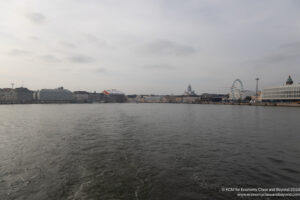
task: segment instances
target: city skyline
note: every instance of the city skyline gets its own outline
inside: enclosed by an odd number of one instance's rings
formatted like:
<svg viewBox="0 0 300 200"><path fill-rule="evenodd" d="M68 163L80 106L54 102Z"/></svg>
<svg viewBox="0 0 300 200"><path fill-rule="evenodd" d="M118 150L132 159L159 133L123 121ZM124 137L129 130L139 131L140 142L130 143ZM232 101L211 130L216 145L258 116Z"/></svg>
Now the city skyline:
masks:
<svg viewBox="0 0 300 200"><path fill-rule="evenodd" d="M17 87L22 86L35 90L45 88L55 88L62 86L71 90L103 91L105 89L115 88L129 94L172 94L181 94L190 83L197 94L208 92L215 93L228 93L230 87L235 78L240 78L245 85L245 89L255 90L255 77L260 77L259 88L282 85L287 76L291 75L295 82L300 82L300 23L299 2L291 0L287 1L215 1L204 0L200 1L189 0L184 3L175 0L153 1L120 1L68 0L64 1L54 0L50 2L33 0L17 1L0 1L0 88L10 87L12 82Z"/></svg>

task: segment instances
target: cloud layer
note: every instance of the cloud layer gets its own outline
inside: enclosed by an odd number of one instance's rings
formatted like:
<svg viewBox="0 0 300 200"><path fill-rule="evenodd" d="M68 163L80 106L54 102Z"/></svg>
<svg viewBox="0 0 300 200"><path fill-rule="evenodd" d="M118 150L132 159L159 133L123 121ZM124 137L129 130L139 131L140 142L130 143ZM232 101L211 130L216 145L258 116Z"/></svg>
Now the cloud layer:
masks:
<svg viewBox="0 0 300 200"><path fill-rule="evenodd" d="M34 23L39 24L44 23L46 18L42 13L31 12L26 15L29 20Z"/></svg>
<svg viewBox="0 0 300 200"><path fill-rule="evenodd" d="M13 0L0 2L0 68L1 72L0 87L8 87L12 81L16 83L25 82L30 89L53 88L62 85L72 90L102 91L104 89L114 88L130 93L182 94L190 82L197 93L208 92L227 93L233 80L240 78L244 83L246 89L255 89L255 78L260 76L260 87L266 87L283 84L288 75L292 75L295 82L300 82L300 5L298 1L290 0L283 1L279 0L244 1L234 0L223 1L207 0L188 0L184 1L174 0L149 1L139 0L113 0L109 1L79 0L52 0L48 2L33 0Z"/></svg>
<svg viewBox="0 0 300 200"><path fill-rule="evenodd" d="M180 44L166 40L156 40L156 41L143 45L143 47L141 49L142 52L145 53L153 54L161 56L167 56L165 55L176 56L182 56L192 54L196 52L196 51L192 46Z"/></svg>

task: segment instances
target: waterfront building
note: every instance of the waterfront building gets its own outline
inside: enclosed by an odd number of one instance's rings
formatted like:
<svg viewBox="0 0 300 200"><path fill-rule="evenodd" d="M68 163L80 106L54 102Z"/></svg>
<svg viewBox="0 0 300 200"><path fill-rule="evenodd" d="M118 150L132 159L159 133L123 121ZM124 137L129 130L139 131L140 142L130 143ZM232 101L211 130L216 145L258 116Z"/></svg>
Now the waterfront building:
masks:
<svg viewBox="0 0 300 200"><path fill-rule="evenodd" d="M172 95L165 95L167 96L163 96L161 99L161 102L164 103L176 103L176 96Z"/></svg>
<svg viewBox="0 0 300 200"><path fill-rule="evenodd" d="M259 91L257 92L257 96L255 95L251 96L251 102L262 102L262 93L263 92Z"/></svg>
<svg viewBox="0 0 300 200"><path fill-rule="evenodd" d="M15 93L14 89L10 88L3 88L5 89L0 89L0 103L4 104L17 103L17 99L16 92Z"/></svg>
<svg viewBox="0 0 300 200"><path fill-rule="evenodd" d="M26 88L20 87L22 88L11 89L13 88L8 88L0 89L0 103L5 104L25 103L32 103L33 99L33 92L29 90Z"/></svg>
<svg viewBox="0 0 300 200"><path fill-rule="evenodd" d="M96 103L100 103L104 102L104 94L102 93L97 93L95 90L93 93L89 93L88 96L88 101L91 102Z"/></svg>
<svg viewBox="0 0 300 200"><path fill-rule="evenodd" d="M89 93L85 91L74 91L73 93L74 101L77 103L85 103L89 102Z"/></svg>
<svg viewBox="0 0 300 200"><path fill-rule="evenodd" d="M127 100L127 98L124 93L115 89L110 89L112 90L105 90L103 91L104 97L104 102L109 103L120 102L118 103L122 102L126 102Z"/></svg>
<svg viewBox="0 0 300 200"><path fill-rule="evenodd" d="M286 82L286 84L281 86L264 89L262 91L262 101L267 102L299 102L300 100L300 84L298 83L294 83L291 77L289 76Z"/></svg>
<svg viewBox="0 0 300 200"><path fill-rule="evenodd" d="M145 96L144 98L144 102L147 103L160 103L162 99L162 96L158 95L148 95L150 96Z"/></svg>
<svg viewBox="0 0 300 200"><path fill-rule="evenodd" d="M177 96L175 98L175 102L178 103L196 103L200 102L201 97L196 95L190 96L182 95Z"/></svg>
<svg viewBox="0 0 300 200"><path fill-rule="evenodd" d="M136 97L136 102L141 103L145 103L144 99L145 98L143 97L147 95L139 95Z"/></svg>
<svg viewBox="0 0 300 200"><path fill-rule="evenodd" d="M196 103L200 101L200 97L195 95L193 96L186 96L182 97L182 103Z"/></svg>
<svg viewBox="0 0 300 200"><path fill-rule="evenodd" d="M226 101L229 97L229 95L223 94L214 94L204 93L199 97L201 98L201 102L219 102Z"/></svg>
<svg viewBox="0 0 300 200"><path fill-rule="evenodd" d="M138 95L134 94L132 95L127 95L127 101L130 102L137 102L137 99Z"/></svg>
<svg viewBox="0 0 300 200"><path fill-rule="evenodd" d="M33 101L33 91L30 90L26 88L22 87L14 89L15 93L16 93L16 97L17 103L32 103Z"/></svg>
<svg viewBox="0 0 300 200"><path fill-rule="evenodd" d="M73 93L70 91L61 87L60 88L54 89L43 89L39 91L37 91L35 96L37 101L41 103L68 103L73 101Z"/></svg>

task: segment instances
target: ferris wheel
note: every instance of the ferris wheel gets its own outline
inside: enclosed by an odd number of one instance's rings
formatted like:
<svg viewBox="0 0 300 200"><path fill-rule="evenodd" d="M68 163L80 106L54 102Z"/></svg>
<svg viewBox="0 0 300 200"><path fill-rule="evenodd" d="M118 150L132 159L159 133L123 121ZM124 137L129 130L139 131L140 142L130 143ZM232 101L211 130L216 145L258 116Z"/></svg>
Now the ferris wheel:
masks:
<svg viewBox="0 0 300 200"><path fill-rule="evenodd" d="M231 89L231 96L232 100L237 100L242 98L242 92L244 91L244 87L242 81L240 79L236 79L233 83Z"/></svg>

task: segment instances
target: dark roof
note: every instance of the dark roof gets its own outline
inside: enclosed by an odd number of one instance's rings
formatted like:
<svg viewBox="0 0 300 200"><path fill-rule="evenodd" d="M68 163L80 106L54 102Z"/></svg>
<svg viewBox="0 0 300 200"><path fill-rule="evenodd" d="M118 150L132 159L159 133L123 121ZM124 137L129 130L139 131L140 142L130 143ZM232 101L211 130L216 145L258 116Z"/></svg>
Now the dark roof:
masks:
<svg viewBox="0 0 300 200"><path fill-rule="evenodd" d="M21 87L20 88L16 88L14 89L18 92L33 92L31 91L27 88Z"/></svg>
<svg viewBox="0 0 300 200"><path fill-rule="evenodd" d="M89 92L85 91L75 91L72 93L77 94L89 94Z"/></svg>
<svg viewBox="0 0 300 200"><path fill-rule="evenodd" d="M138 96L136 95L127 95L127 97L132 98L136 98Z"/></svg>

